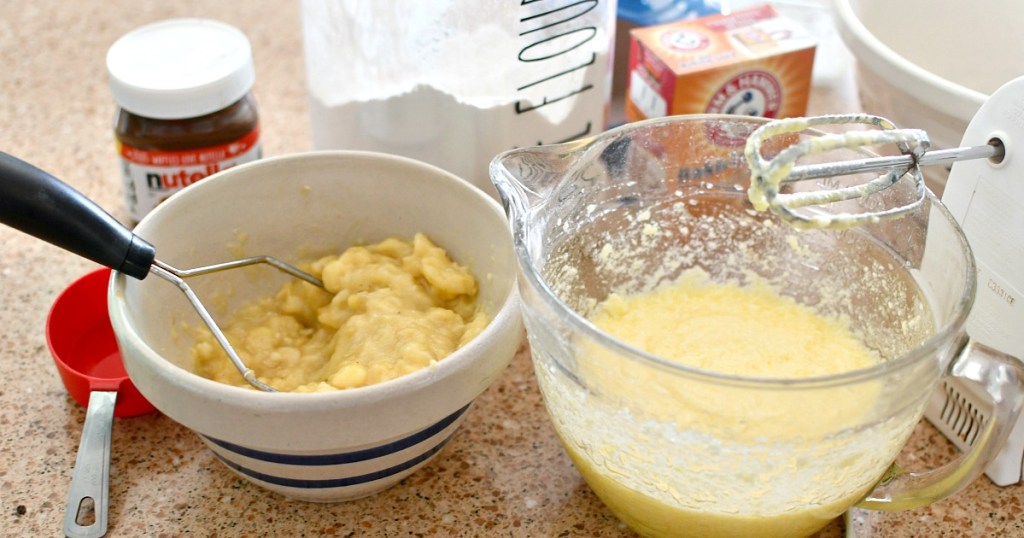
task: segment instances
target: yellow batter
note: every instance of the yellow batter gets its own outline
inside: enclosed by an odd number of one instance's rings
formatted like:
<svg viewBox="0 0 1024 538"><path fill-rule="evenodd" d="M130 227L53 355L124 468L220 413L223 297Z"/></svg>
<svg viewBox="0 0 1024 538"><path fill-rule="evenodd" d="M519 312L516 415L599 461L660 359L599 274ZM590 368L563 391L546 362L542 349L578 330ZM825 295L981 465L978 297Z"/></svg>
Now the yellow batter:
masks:
<svg viewBox="0 0 1024 538"><path fill-rule="evenodd" d="M835 438L834 433L859 421L878 396L880 387L873 383L831 388L823 406L821 394L792 391L759 391L742 386L717 385L643 366L596 346L580 346L579 373L591 392L601 394L604 400L628 402L632 410L627 427L610 429L608 417L571 394L561 377L542 368L538 372L552 406L570 409L555 415L556 427L577 467L601 499L625 522L647 536L742 537L797 537L814 533L865 494L884 470L904 438L897 434L861 452L875 454L860 460L847 439ZM702 272L690 272L674 286L635 296L610 296L589 318L597 327L621 340L671 361L714 372L766 378L797 378L840 373L877 364L879 358L860 343L842 320L822 318L809 308L781 296L766 284L738 285L712 283ZM832 457L841 458L814 471L814 462Z"/></svg>
<svg viewBox="0 0 1024 538"><path fill-rule="evenodd" d="M646 495L623 484L620 477L615 477L598 467L578 452L570 450L569 455L589 485L618 518L640 534L649 537L722 538L799 538L809 536L820 530L866 494L871 486L864 487L842 499L821 505L808 505L790 512L761 515L746 515L693 510Z"/></svg>
<svg viewBox="0 0 1024 538"><path fill-rule="evenodd" d="M322 279L327 292L297 279L284 286L275 297L267 297L240 308L222 328L245 363L254 370L260 380L281 391L308 392L353 388L382 382L427 367L447 356L480 333L489 321L476 305L477 283L468 269L453 262L444 251L422 234L416 234L411 242L392 238L373 245L351 247L340 255L325 257L313 263L308 271ZM223 383L249 387L208 331L202 332L192 350L196 373Z"/></svg>
<svg viewBox="0 0 1024 538"><path fill-rule="evenodd" d="M829 375L873 365L878 361L850 332L841 320L821 317L812 310L778 294L765 283L744 287L709 283L696 273L690 273L679 284L650 293L629 297L612 294L591 317L591 321L605 332L655 355L689 366L720 373L757 377L793 378Z"/></svg>

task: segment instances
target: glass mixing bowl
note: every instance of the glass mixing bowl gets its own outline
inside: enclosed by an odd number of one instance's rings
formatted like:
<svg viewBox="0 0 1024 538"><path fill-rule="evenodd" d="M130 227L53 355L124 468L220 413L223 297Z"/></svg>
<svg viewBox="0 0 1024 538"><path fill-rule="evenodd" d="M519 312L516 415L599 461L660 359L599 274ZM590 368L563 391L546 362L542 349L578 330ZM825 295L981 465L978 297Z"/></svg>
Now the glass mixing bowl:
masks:
<svg viewBox="0 0 1024 538"><path fill-rule="evenodd" d="M1017 360L971 341L963 329L975 292L975 265L967 241L946 208L932 196L911 216L849 229L796 231L769 213L754 212L746 197L750 174L743 156L745 137L765 120L733 116L678 116L630 124L580 142L507 151L491 162L491 175L509 214L520 271L524 319L544 402L564 446L593 490L622 521L647 536L801 536L813 533L853 505L884 509L912 508L942 498L977 477L1005 439L1020 410L1022 370ZM763 281L821 315L846 319L853 333L882 359L874 366L827 376L788 378L730 375L688 367L646 352L600 331L588 318L611 293L630 295L658 289L697 267L713 281L739 283ZM907 474L891 465L920 418L929 395L943 375L962 376L981 383L995 403L994 415L971 452L939 469ZM898 185L880 196L838 204L821 211L856 211L904 201L914 194ZM820 183L832 187L864 178L830 178ZM764 326L762 336L786 327ZM854 157L852 150L828 159Z"/></svg>

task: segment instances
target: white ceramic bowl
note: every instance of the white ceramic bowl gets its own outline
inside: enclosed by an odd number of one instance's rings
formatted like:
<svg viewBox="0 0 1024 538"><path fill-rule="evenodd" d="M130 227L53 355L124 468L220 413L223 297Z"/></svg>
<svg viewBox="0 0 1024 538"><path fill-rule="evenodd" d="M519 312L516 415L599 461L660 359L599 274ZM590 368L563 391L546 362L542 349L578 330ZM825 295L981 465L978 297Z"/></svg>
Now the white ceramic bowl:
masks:
<svg viewBox="0 0 1024 538"><path fill-rule="evenodd" d="M372 153L332 151L270 158L222 171L178 193L145 217L134 232L155 245L158 259L181 269L254 254L267 254L293 263L340 251L350 245L423 232L447 250L455 261L468 265L480 283L479 301L492 320L481 335L432 367L378 385L318 394L266 393L220 384L192 373L187 325L194 327L201 323L180 290L157 276L138 281L117 273L109 292L111 318L129 375L137 388L160 411L198 434L226 466L254 483L293 498L317 501L338 501L372 494L401 480L434 456L455 433L472 401L499 376L516 351L522 335L513 254L505 213L493 199L459 178L437 168L405 158ZM217 315L253 297L273 293L286 278L266 265L189 279L206 305Z"/></svg>
<svg viewBox="0 0 1024 538"><path fill-rule="evenodd" d="M857 73L859 94L865 111L887 117L901 127L920 128L927 131L934 147L955 147L961 144L966 127L988 95L1003 84L1024 73L1024 57L1017 52L1024 49L1024 32L1020 31L1024 13L1024 3L1019 0L958 1L940 2L921 0L834 0L838 30L844 42L858 61ZM948 173L940 167L930 167L928 173L933 187L943 187Z"/></svg>

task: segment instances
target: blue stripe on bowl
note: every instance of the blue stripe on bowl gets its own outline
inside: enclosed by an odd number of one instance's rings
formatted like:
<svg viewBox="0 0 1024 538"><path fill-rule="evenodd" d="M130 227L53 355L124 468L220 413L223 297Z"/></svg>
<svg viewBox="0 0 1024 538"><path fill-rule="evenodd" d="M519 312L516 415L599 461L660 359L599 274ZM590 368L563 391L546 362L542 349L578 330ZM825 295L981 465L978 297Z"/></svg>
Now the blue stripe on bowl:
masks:
<svg viewBox="0 0 1024 538"><path fill-rule="evenodd" d="M425 461L441 450L451 439L455 432L451 434L429 450L401 464L363 475L333 479L316 480L304 479L294 479L265 474L248 468L231 461L214 451L214 455L223 463L235 471L257 480L280 486L305 489L321 489L345 487L376 481L405 471Z"/></svg>
<svg viewBox="0 0 1024 538"><path fill-rule="evenodd" d="M246 457L267 462L293 465L316 466L334 465L352 463L383 457L418 444L442 431L457 420L469 408L469 404L431 426L404 438L389 443L366 449L336 454L312 455L289 455L256 450L203 435L201 436L224 449Z"/></svg>

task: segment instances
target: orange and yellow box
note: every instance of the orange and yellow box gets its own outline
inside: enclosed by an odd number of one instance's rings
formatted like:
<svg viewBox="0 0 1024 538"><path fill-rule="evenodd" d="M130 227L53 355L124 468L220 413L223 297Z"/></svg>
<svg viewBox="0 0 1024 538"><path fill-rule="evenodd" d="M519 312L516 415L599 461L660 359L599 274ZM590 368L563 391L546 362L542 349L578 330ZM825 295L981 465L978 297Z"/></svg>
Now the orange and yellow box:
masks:
<svg viewBox="0 0 1024 538"><path fill-rule="evenodd" d="M815 39L795 21L780 16L769 4L725 14L635 29L631 31L629 73L625 111L627 121L682 114L721 113L777 118L803 116L806 112L816 45Z"/></svg>

